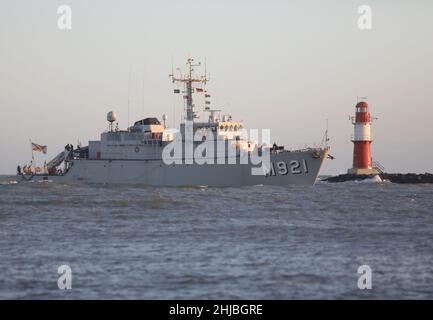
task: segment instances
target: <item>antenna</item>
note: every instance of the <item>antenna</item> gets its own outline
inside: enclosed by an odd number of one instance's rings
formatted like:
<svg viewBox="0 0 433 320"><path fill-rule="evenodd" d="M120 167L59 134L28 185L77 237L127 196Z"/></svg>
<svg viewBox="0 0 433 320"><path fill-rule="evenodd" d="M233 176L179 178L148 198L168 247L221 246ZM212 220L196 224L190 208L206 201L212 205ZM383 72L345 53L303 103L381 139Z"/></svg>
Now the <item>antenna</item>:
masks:
<svg viewBox="0 0 433 320"><path fill-rule="evenodd" d="M143 72L142 89L142 116L144 119L145 111L145 96L144 98L145 94L145 75L146 77L145 67L143 67Z"/></svg>
<svg viewBox="0 0 433 320"><path fill-rule="evenodd" d="M173 59L173 55L171 55L171 75L174 75L174 66Z"/></svg>
<svg viewBox="0 0 433 320"><path fill-rule="evenodd" d="M323 137L322 144L323 145L326 147L328 147L328 143L330 140L329 138L328 119L326 119L326 129Z"/></svg>
<svg viewBox="0 0 433 320"><path fill-rule="evenodd" d="M176 98L174 94L173 97L173 101L172 99L173 109L173 127L175 127L176 108ZM171 55L171 75L168 75L172 77L174 76L174 70L173 55ZM173 81L173 83L173 91L174 93L174 89L175 85ZM164 122L164 127L165 125L165 120Z"/></svg>
<svg viewBox="0 0 433 320"><path fill-rule="evenodd" d="M185 76L175 77L174 74L169 75L174 83L179 82L183 84L185 88L185 93L184 97L186 100L186 116L185 121L194 121L194 118L197 118L197 114L194 112L193 93L198 92L203 92L203 89L197 88L197 89L192 85L195 83L202 83L205 85L209 80L206 75L199 77L194 77L193 72L195 66L201 66L200 62L194 64L194 59L190 58L187 61L188 70L188 74Z"/></svg>
<svg viewBox="0 0 433 320"><path fill-rule="evenodd" d="M205 78L207 75L207 60L205 56L204 61L204 70L205 68L204 72Z"/></svg>
<svg viewBox="0 0 433 320"><path fill-rule="evenodd" d="M326 124L325 139L325 145L328 146L328 142L330 141L329 134L329 121L330 120L326 119Z"/></svg>
<svg viewBox="0 0 433 320"><path fill-rule="evenodd" d="M128 92L128 100L127 104L128 112L128 122L127 126L129 129L130 123L130 101L131 85L132 69L131 65L130 67L129 74Z"/></svg>

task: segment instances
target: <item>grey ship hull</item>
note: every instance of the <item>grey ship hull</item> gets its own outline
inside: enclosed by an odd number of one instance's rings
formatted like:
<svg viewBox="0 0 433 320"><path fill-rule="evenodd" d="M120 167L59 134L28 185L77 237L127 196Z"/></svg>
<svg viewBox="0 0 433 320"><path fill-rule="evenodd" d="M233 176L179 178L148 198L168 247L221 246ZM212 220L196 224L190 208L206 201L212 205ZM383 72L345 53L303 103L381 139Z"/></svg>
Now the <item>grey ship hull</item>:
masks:
<svg viewBox="0 0 433 320"><path fill-rule="evenodd" d="M252 164L207 164L203 165L189 164L165 165L162 160L73 160L73 166L63 175L58 176L44 175L37 175L22 178L34 181L47 180L58 182L72 182L118 184L136 184L154 186L212 186L221 187L228 186L277 185L281 186L292 185L314 185L321 167L328 154L328 149L310 149L299 151L287 151L276 154L271 154L271 169L267 174L259 175L251 175Z"/></svg>

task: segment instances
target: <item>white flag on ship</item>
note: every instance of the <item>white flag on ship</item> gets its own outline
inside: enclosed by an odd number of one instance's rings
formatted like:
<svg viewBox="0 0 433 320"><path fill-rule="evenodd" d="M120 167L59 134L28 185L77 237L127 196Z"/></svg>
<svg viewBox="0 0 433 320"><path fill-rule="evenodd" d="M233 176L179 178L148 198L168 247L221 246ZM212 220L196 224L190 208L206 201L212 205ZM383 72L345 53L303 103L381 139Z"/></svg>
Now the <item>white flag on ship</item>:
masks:
<svg viewBox="0 0 433 320"><path fill-rule="evenodd" d="M45 154L47 153L47 146L40 145L35 143L31 142L33 152L34 151L41 152Z"/></svg>

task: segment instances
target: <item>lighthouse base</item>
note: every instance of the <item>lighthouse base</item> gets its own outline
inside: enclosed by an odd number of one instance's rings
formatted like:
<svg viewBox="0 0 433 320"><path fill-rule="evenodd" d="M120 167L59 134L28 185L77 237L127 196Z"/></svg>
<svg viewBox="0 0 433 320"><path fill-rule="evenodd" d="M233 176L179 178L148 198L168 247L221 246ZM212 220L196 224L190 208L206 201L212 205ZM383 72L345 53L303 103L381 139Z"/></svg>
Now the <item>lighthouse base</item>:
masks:
<svg viewBox="0 0 433 320"><path fill-rule="evenodd" d="M361 175L370 175L379 174L379 172L377 169L371 168L373 169L361 168L351 168L349 169L348 170L348 174Z"/></svg>

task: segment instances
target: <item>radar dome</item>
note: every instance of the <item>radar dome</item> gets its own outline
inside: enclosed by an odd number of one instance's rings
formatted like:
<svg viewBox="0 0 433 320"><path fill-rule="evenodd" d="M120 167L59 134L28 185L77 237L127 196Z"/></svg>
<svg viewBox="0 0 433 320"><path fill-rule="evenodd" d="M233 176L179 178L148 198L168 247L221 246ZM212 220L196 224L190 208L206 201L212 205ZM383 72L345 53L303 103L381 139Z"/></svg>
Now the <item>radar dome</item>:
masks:
<svg viewBox="0 0 433 320"><path fill-rule="evenodd" d="M117 116L115 112L113 111L111 111L107 113L107 121L110 122L115 122L117 120Z"/></svg>

